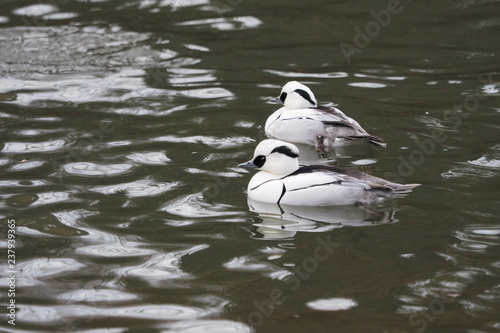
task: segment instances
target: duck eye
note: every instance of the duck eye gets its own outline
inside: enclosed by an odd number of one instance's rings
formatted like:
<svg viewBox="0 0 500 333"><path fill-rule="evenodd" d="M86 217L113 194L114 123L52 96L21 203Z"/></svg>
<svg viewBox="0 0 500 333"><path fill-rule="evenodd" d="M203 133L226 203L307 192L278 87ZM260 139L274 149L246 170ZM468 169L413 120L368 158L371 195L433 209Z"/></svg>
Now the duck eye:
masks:
<svg viewBox="0 0 500 333"><path fill-rule="evenodd" d="M287 93L286 92L282 92L279 98L280 98L281 102L284 103L287 96Z"/></svg>
<svg viewBox="0 0 500 333"><path fill-rule="evenodd" d="M262 155L260 155L256 157L253 162L258 168L260 168L264 165L266 161L266 157Z"/></svg>

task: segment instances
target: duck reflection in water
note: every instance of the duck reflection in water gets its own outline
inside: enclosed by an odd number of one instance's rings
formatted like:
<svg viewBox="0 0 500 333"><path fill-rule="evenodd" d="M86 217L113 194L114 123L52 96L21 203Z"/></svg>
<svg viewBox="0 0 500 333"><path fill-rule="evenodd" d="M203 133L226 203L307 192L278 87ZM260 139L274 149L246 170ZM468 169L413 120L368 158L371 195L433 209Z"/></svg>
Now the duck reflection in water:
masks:
<svg viewBox="0 0 500 333"><path fill-rule="evenodd" d="M323 232L347 226L355 227L372 226L398 222L394 215L398 209L395 204L392 206L390 201L386 201L383 206L377 205L371 205L367 206L357 205L322 207L299 206L282 205L257 201L248 198L248 204L250 211L258 214L258 222L254 223L250 231L254 238L263 239L285 239L294 237L297 232Z"/></svg>

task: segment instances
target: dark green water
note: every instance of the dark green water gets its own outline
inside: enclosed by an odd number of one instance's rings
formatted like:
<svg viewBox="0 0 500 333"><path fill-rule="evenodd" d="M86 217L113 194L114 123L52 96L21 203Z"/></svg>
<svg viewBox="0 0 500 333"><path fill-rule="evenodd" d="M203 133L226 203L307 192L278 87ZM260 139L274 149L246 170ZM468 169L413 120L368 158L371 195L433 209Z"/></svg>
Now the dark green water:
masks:
<svg viewBox="0 0 500 333"><path fill-rule="evenodd" d="M0 1L0 152L1 264L0 297L2 308L0 331L11 332L489 332L500 330L500 134L499 2L491 0L432 1L312 1L190 0L50 1ZM252 175L235 165L250 158L257 143L263 138L263 124L277 106L267 103L288 80L298 80L311 86L321 104L335 104L373 134L386 139L388 148L354 147L335 152L324 159L306 148L304 160L347 166L400 182L423 184L408 197L366 209L355 207L285 211L281 217L274 206L249 208L244 190Z"/></svg>

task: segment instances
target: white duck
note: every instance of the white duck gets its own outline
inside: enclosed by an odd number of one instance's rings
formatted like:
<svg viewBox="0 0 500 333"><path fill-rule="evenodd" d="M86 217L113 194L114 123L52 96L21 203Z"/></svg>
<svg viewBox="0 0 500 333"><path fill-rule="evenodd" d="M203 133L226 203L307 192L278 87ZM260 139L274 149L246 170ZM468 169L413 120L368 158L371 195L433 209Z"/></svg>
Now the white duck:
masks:
<svg viewBox="0 0 500 333"><path fill-rule="evenodd" d="M362 203L374 203L386 198L395 197L408 193L419 184L410 184L404 185L390 182L380 178L369 175L360 171L332 166L315 165L299 167L298 157L300 152L295 145L280 140L268 139L259 143L255 150L253 159L237 166L244 168L256 168L261 171L253 176L249 183L247 191L249 198L261 202L300 206L324 206L347 205Z"/></svg>
<svg viewBox="0 0 500 333"><path fill-rule="evenodd" d="M319 150L324 151L329 147L341 146L356 143L365 143L369 142L375 145L385 147L386 143L379 137L371 135L362 128L358 122L351 118L346 116L342 111L334 107L318 107L317 101L312 91L306 86L296 81L290 81L282 88L280 96L271 100L274 103L285 105L268 117L265 126L265 132L268 137L274 139L278 139L294 143L311 145L315 145Z"/></svg>

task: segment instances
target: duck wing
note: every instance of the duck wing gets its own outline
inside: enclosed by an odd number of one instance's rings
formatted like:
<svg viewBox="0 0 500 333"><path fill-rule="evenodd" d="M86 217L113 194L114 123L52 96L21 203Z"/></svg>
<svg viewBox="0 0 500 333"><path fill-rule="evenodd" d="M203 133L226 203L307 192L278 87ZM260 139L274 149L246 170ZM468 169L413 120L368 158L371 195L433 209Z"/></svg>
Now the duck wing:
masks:
<svg viewBox="0 0 500 333"><path fill-rule="evenodd" d="M364 181L345 174L341 174L320 166L304 166L291 174L282 178L282 191L277 203L305 206L320 206L343 205L350 205L359 202L364 202L373 197L370 185Z"/></svg>
<svg viewBox="0 0 500 333"><path fill-rule="evenodd" d="M345 173L340 173L328 166L313 166L303 166L291 174L283 178L287 191L295 191L320 186L324 186L334 184L351 187L356 187L369 190L371 187L365 180L351 176Z"/></svg>
<svg viewBox="0 0 500 333"><path fill-rule="evenodd" d="M319 106L317 108L313 108L309 109L312 110L315 114L315 116L316 120L324 122L342 122L351 123L352 119L348 117L340 110L336 108L332 107L329 107Z"/></svg>
<svg viewBox="0 0 500 333"><path fill-rule="evenodd" d="M333 132L337 133L337 137L342 139L347 142L353 141L357 139L368 138L370 143L377 146L386 147L387 145L382 138L377 136L371 135L365 130L361 126L357 121L351 118L346 116L343 112L335 108L321 108L321 110L332 117L338 119L330 119L322 121L324 125L331 127Z"/></svg>
<svg viewBox="0 0 500 333"><path fill-rule="evenodd" d="M343 185L361 187L365 189L375 189L393 191L400 193L408 193L414 188L422 184L402 184L391 182L386 180L357 170L340 167L336 166L312 165L310 166L305 166L301 167L296 171L288 176L287 177L303 174L315 174L319 176L318 179L326 179L326 177L330 178L338 183ZM314 182L316 177L307 176Z"/></svg>
<svg viewBox="0 0 500 333"><path fill-rule="evenodd" d="M356 140L361 139L371 139L370 134L366 132L363 128L347 121L342 120L340 121L323 121L327 135L326 136L331 139L340 139L346 143L350 143Z"/></svg>
<svg viewBox="0 0 500 333"><path fill-rule="evenodd" d="M422 184L402 184L391 182L381 178L374 176L368 174L357 170L345 168L334 166L319 166L319 167L328 169L335 173L342 174L346 175L350 177L355 178L366 183L373 189L384 189L393 192L401 194L408 193L414 188Z"/></svg>
<svg viewBox="0 0 500 333"><path fill-rule="evenodd" d="M303 166L294 172L282 178L275 179L275 181L281 181L281 194L278 199L277 203L306 206L315 206L348 205L358 203L370 203L378 201L380 198L391 197L398 198L420 184L412 184L404 185L390 182L380 178L369 175L359 171L329 166Z"/></svg>

